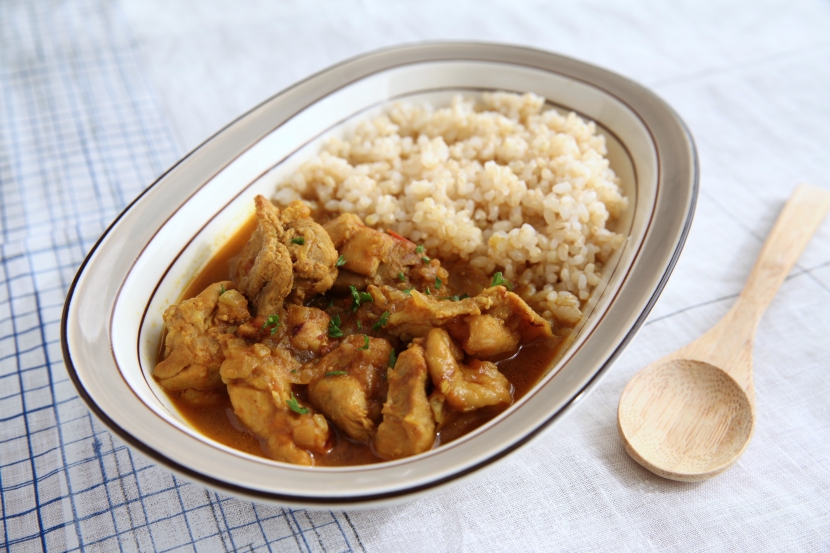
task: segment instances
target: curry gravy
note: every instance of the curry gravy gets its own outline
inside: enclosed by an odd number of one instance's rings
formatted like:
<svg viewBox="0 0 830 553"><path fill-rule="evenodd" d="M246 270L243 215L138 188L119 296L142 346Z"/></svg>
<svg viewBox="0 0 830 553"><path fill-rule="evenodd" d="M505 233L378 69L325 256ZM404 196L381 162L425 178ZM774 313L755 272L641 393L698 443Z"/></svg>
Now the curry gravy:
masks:
<svg viewBox="0 0 830 553"><path fill-rule="evenodd" d="M177 392L165 392L180 413L192 427L207 437L232 448L251 454L267 458L259 439L245 429L235 416L227 391L223 387L218 405L200 406L183 400ZM509 358L495 361L499 371L512 383L515 401L524 396L545 373L557 356L571 329L554 326L552 338L525 344ZM229 279L229 261L243 249L256 227L256 220L253 216L219 251L195 277L180 300L190 299L215 282ZM334 437L333 448L326 454L313 454L315 465L340 466L378 463L384 461L374 454L370 445L349 440L335 425L330 424ZM468 413L447 412L444 424L437 433L436 444L446 444L484 424L509 407L502 405L479 409ZM462 282L477 289L466 291L472 295L487 285L488 276L478 274L460 263L450 263L444 266L449 270L452 280ZM306 401L305 386L295 386L295 396ZM163 337L158 360L163 360ZM462 285L455 288L463 291Z"/></svg>

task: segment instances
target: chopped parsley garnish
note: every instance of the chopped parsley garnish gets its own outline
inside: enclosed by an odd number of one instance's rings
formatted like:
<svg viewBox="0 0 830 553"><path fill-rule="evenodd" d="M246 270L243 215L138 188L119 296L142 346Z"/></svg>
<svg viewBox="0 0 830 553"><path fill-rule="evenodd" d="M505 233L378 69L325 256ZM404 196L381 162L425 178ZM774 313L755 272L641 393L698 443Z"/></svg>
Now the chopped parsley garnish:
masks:
<svg viewBox="0 0 830 553"><path fill-rule="evenodd" d="M337 260L336 262L336 266L339 267L340 267L346 264L347 261L343 255L340 255Z"/></svg>
<svg viewBox="0 0 830 553"><path fill-rule="evenodd" d="M335 371L330 371L325 373L325 377L344 375L348 374L347 371L339 370Z"/></svg>
<svg viewBox="0 0 830 553"><path fill-rule="evenodd" d="M359 319L358 318L356 322L358 330L362 330L362 321Z"/></svg>
<svg viewBox="0 0 830 553"><path fill-rule="evenodd" d="M280 319L279 315L275 314L267 317L266 321L261 328L261 330L265 330L269 327L271 327L270 335L274 335L280 325Z"/></svg>
<svg viewBox="0 0 830 553"><path fill-rule="evenodd" d="M416 253L423 253L424 251L424 246L422 245L420 245L415 248Z"/></svg>
<svg viewBox="0 0 830 553"><path fill-rule="evenodd" d="M329 337L336 338L342 337L344 335L340 327L341 322L339 315L335 315L330 321L328 329L328 333Z"/></svg>
<svg viewBox="0 0 830 553"><path fill-rule="evenodd" d="M414 289L410 287L403 290L404 293L408 295L411 295L411 291Z"/></svg>
<svg viewBox="0 0 830 553"><path fill-rule="evenodd" d="M364 335L364 346L357 349L364 350L368 350L369 348L369 337L366 335Z"/></svg>
<svg viewBox="0 0 830 553"><path fill-rule="evenodd" d="M389 366L390 368L394 368L397 360L397 356L395 351L393 347L390 352L389 359Z"/></svg>
<svg viewBox="0 0 830 553"><path fill-rule="evenodd" d="M453 302L457 302L460 299L458 295L454 295L443 298L445 299Z"/></svg>
<svg viewBox="0 0 830 553"><path fill-rule="evenodd" d="M437 290L441 288L442 284L443 284L441 279L437 277L436 276L435 283L435 289Z"/></svg>
<svg viewBox="0 0 830 553"><path fill-rule="evenodd" d="M459 295L459 300L461 300L466 299L470 297L468 293L467 295L466 293L460 296Z"/></svg>
<svg viewBox="0 0 830 553"><path fill-rule="evenodd" d="M352 311L356 311L361 304L374 301L370 293L364 292L358 292L355 286L349 286L351 293L353 298Z"/></svg>
<svg viewBox="0 0 830 553"><path fill-rule="evenodd" d="M404 273L400 272L398 274L398 279L402 282L406 281L405 280L405 276Z"/></svg>
<svg viewBox="0 0 830 553"><path fill-rule="evenodd" d="M302 237L296 237L291 239L292 244L303 245L305 244L305 239Z"/></svg>
<svg viewBox="0 0 830 553"><path fill-rule="evenodd" d="M421 259L423 263L428 264L430 263L430 258L426 256L423 256Z"/></svg>
<svg viewBox="0 0 830 553"><path fill-rule="evenodd" d="M220 296L223 295L226 291L226 290L223 284L221 285L220 286Z"/></svg>
<svg viewBox="0 0 830 553"><path fill-rule="evenodd" d="M326 308L327 309L331 308L334 304L334 299L331 299Z"/></svg>
<svg viewBox="0 0 830 553"><path fill-rule="evenodd" d="M512 291L512 287L511 283L503 278L502 272L495 272L491 283L491 287L502 285Z"/></svg>
<svg viewBox="0 0 830 553"><path fill-rule="evenodd" d="M375 330L379 330L387 324L389 319L390 313L389 311L385 311L381 316L377 322L373 324L372 328Z"/></svg>
<svg viewBox="0 0 830 553"><path fill-rule="evenodd" d="M287 404L291 411L300 414L307 414L309 410L305 407L301 406L296 398L292 391L291 395L291 399L287 400Z"/></svg>
<svg viewBox="0 0 830 553"><path fill-rule="evenodd" d="M425 290L425 295L430 296L431 294L430 288L428 286Z"/></svg>

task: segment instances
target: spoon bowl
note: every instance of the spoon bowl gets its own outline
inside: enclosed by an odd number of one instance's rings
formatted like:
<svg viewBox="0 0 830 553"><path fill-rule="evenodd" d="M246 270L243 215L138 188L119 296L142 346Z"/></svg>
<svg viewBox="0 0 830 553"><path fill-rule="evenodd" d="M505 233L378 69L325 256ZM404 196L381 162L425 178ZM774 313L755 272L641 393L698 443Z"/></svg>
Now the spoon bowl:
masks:
<svg viewBox="0 0 830 553"><path fill-rule="evenodd" d="M658 475L682 481L697 481L716 475L730 467L748 445L754 429L754 406L746 392L733 378L717 367L705 362L685 359L676 359L653 364L641 371L631 380L621 396L618 421L619 430L629 454L640 464Z"/></svg>
<svg viewBox="0 0 830 553"><path fill-rule="evenodd" d="M814 186L800 185L786 204L765 243L745 286L734 305L714 327L692 343L643 369L631 380L622 393L618 409L618 429L627 451L634 460L659 476L680 481L700 481L719 474L736 462L749 443L755 424L755 397L752 374L752 349L755 331L765 310L830 208L830 193Z"/></svg>

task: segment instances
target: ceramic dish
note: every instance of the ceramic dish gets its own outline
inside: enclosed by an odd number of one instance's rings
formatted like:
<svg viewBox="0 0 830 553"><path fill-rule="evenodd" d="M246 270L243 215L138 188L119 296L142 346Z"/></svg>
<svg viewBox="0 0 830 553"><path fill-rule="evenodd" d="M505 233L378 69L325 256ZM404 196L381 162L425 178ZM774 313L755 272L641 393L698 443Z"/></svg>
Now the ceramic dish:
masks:
<svg viewBox="0 0 830 553"><path fill-rule="evenodd" d="M121 214L89 253L70 289L62 320L62 344L66 363L76 387L94 414L121 438L167 468L223 492L260 501L319 508L363 507L408 498L458 480L510 453L573 408L616 358L643 322L670 275L689 230L697 193L697 163L693 140L675 113L650 91L622 77L590 65L550 53L505 45L446 43L407 46L375 52L341 63L285 90L239 118L172 167ZM615 229L629 236L614 263L609 263L571 345L534 389L496 419L455 441L418 456L375 465L332 468L291 466L248 455L207 439L189 426L150 376L160 344L163 308L177 301L189 280L251 214L254 194L272 195L277 182L305 158L318 151L320 141L398 99L447 101L452 93L475 94L485 90L531 91L546 97L551 104L596 122L608 140L612 166L621 177L631 207Z"/></svg>

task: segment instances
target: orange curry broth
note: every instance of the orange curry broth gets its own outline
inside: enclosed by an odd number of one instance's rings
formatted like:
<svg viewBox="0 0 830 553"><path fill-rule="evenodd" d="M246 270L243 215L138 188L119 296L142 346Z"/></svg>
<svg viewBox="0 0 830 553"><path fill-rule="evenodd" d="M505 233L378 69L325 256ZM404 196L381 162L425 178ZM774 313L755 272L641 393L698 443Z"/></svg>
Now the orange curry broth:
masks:
<svg viewBox="0 0 830 553"><path fill-rule="evenodd" d="M251 454L267 458L260 440L244 428L235 415L227 392L224 388L219 405L201 406L184 401L177 392L165 392L182 416L198 431L207 437L235 449ZM553 326L554 337L521 346L518 352L508 358L496 361L499 371L512 383L514 390L514 401L524 396L547 371L567 340L570 328ZM210 285L216 282L229 279L229 261L243 249L256 227L256 220L253 216L219 251L195 277L185 291L180 301L193 298ZM329 424L335 437L332 449L326 454L312 454L316 466L339 466L377 463L384 461L373 453L370 445L349 440L334 424ZM448 443L484 424L509 407L502 405L483 408L468 413L446 412L444 425L437 433L436 445ZM454 279L474 282L481 289L481 283L489 280L489 275L469 275L469 268L460 263L443 265ZM306 401L305 386L294 386L296 397ZM165 331L159 353L159 362L163 359Z"/></svg>

